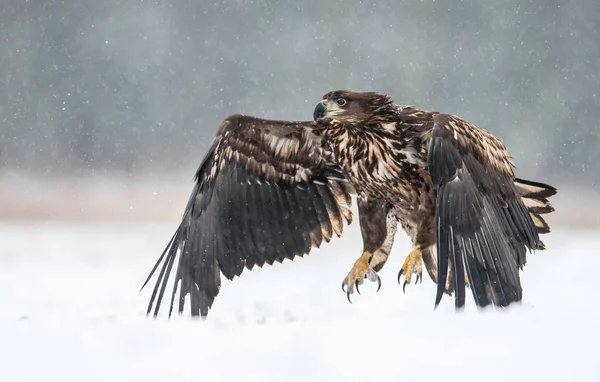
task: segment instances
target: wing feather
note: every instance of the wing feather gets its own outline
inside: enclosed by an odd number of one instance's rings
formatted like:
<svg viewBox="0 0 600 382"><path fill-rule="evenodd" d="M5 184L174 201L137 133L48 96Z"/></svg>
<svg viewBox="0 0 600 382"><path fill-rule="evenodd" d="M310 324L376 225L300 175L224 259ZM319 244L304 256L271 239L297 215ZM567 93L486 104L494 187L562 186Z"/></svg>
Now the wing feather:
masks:
<svg viewBox="0 0 600 382"><path fill-rule="evenodd" d="M252 181L247 180L246 184L241 185L245 191L245 195L249 195L246 204L249 212L243 222L245 229L246 236L250 238L251 243L255 250L249 250L246 255L246 258L254 259L254 262L247 263L246 267L250 269L255 265L261 267L268 262L269 257L267 253L268 248L266 248L262 230L264 229L263 216L261 209L263 205L261 189L253 185Z"/></svg>
<svg viewBox="0 0 600 382"><path fill-rule="evenodd" d="M343 229L343 224L341 224L344 220L343 216L337 201L334 196L329 192L329 188L325 185L317 185L318 192L326 208L331 225L333 233L338 236L340 236Z"/></svg>
<svg viewBox="0 0 600 382"><path fill-rule="evenodd" d="M457 117L438 113L434 118L434 124L429 145L428 166L432 181L437 190L436 224L437 232L438 271L439 277L436 298L436 306L440 303L450 271L454 284L456 308L461 308L465 303L465 286L468 278L476 304L481 307L489 305L506 306L523 298L518 269L525 263L526 248L535 249L540 245L537 229L514 184L514 165L503 144L489 133Z"/></svg>
<svg viewBox="0 0 600 382"><path fill-rule="evenodd" d="M293 199L293 195L290 191L283 188L275 188L280 204L280 213L283 221L282 225L287 234L286 244L291 248L283 254L288 258L293 259L295 253L304 253L310 250L308 242L308 235L304 234L297 226L297 221L303 221L299 213L295 208L295 203Z"/></svg>
<svg viewBox="0 0 600 382"><path fill-rule="evenodd" d="M146 280L144 287L160 268L148 307L148 314L158 314L172 270L176 266L169 313L171 315L178 294L177 307L179 314L183 312L189 295L191 315L206 317L219 291L221 273L228 279L241 275L243 269L289 259L309 253L311 249L331 240L333 234L341 236L344 225L351 222L351 189L337 165L332 162L320 139L309 132L313 122L272 121L234 114L223 122L213 143L196 173L196 183L188 202L180 225Z"/></svg>
<svg viewBox="0 0 600 382"><path fill-rule="evenodd" d="M327 207L319 191L320 184L312 184L308 187L311 194L311 199L315 207L321 227L321 234L323 239L327 244L332 239L333 231L329 215L327 211Z"/></svg>

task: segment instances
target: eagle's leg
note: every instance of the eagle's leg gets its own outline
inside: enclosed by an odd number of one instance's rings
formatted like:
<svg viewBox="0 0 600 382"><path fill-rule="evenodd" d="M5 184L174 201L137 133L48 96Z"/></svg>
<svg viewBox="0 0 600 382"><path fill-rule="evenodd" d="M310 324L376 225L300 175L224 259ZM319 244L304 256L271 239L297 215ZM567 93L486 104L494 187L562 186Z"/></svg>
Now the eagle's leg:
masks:
<svg viewBox="0 0 600 382"><path fill-rule="evenodd" d="M403 292L405 292L405 286L411 282L413 273L417 274L415 283L422 282L423 264L423 252L420 245L418 243L409 254L406 258L402 267L398 275L398 282L400 283L401 276L404 275L405 276L405 280L403 284Z"/></svg>
<svg viewBox="0 0 600 382"><path fill-rule="evenodd" d="M392 247L397 225L397 221L395 210L392 205L382 200L359 197L358 202L359 218L364 248L363 253L355 263L351 270L343 281L342 288L350 299L349 295L363 283L365 279L378 282L378 291L381 284L380 277L376 274L384 265L388 258Z"/></svg>
<svg viewBox="0 0 600 382"><path fill-rule="evenodd" d="M370 262L372 257L371 252L365 251L355 262L353 267L344 280L342 284L342 288L347 294L348 299L351 303L350 296L355 290L360 293L358 286L364 283L364 279L368 279L370 281L378 281L378 291L381 285L380 278L370 265Z"/></svg>
<svg viewBox="0 0 600 382"><path fill-rule="evenodd" d="M416 282L422 282L422 277L423 269L425 269L433 282L437 284L438 280L437 265L437 255L435 245L425 245L417 244L413 250L407 257L398 275L398 283L400 283L402 275L405 275L405 281L403 284L403 291L405 291L405 286L411 283L413 273L417 273ZM452 263L449 263L448 267L445 290L448 295L453 295L454 287ZM465 267L465 285L469 286L468 274Z"/></svg>

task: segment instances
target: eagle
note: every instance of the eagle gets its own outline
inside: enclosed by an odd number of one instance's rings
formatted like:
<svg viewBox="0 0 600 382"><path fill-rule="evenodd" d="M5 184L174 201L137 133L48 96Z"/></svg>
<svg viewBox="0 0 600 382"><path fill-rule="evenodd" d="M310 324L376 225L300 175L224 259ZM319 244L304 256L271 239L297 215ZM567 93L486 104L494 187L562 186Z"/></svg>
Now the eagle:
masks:
<svg viewBox="0 0 600 382"><path fill-rule="evenodd" d="M522 299L520 272L525 264L527 252L545 249L539 235L551 232L542 215L554 211L548 199L558 191L550 185L516 178L514 164L503 143L491 133L457 116L397 105L387 94L338 90L326 93L314 109L313 121L281 121L236 114L228 117L219 126L216 136L195 175L195 184L179 226L148 276L144 285L158 272L157 279L148 306L147 314L158 315L172 271L176 268L170 299L169 317L175 306L181 315L188 300L191 315L206 318L220 289L221 275L230 280L247 269L301 256L339 236L352 221L352 201L356 200L364 249L341 284L348 299L367 280L381 284L378 274L391 254L398 223L412 240L412 248L398 273L398 283L404 278L403 289L414 279L422 282L423 267L437 286L435 308L445 294L454 295L455 306L458 311L464 307L467 287L471 290L476 306L503 308Z"/></svg>

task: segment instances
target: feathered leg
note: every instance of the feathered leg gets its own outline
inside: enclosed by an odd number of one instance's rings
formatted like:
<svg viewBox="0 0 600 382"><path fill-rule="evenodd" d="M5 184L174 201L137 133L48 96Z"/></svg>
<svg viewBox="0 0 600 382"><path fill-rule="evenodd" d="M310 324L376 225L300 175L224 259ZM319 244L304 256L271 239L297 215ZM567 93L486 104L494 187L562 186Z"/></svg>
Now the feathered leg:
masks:
<svg viewBox="0 0 600 382"><path fill-rule="evenodd" d="M389 203L379 200L360 197L358 200L359 218L364 247L363 253L355 263L353 267L344 280L342 284L342 288L346 293L350 302L350 294L353 294L355 289L359 294L358 286L363 284L364 280L377 281L379 286L382 284L377 273L384 265L388 258L392 247L397 226L397 220L395 210Z"/></svg>

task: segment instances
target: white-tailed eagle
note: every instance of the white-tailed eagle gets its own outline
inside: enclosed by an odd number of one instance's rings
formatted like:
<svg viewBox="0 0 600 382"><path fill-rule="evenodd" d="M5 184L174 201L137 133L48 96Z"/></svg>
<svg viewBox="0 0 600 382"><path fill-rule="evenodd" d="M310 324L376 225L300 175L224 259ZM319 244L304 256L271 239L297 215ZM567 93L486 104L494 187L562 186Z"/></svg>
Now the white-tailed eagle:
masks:
<svg viewBox="0 0 600 382"><path fill-rule="evenodd" d="M411 239L414 246L398 274L398 282L404 276L404 287L415 275L422 280L423 265L437 286L436 307L444 292L455 295L455 306L460 309L465 303L465 286L470 287L477 306L506 306L523 298L519 272L525 263L527 250L545 249L538 235L550 231L541 215L554 211L547 198L555 194L557 189L547 185L516 178L512 161L504 145L490 133L456 116L395 105L388 96L375 93L360 93L341 90L327 93L317 105L312 122L275 121L234 114L223 121L213 143L196 173L196 183L180 224L146 281L158 270L158 277L148 308L148 314L158 314L171 272L175 268L175 280L170 293L170 315L175 305L181 314L188 295L192 315L205 317L219 291L221 274L228 279L241 275L243 269L301 256L342 233L345 225L351 223L351 195L356 194L364 247L362 253L341 285L348 297L367 279L381 283L377 272L383 267L391 251L398 222Z"/></svg>

